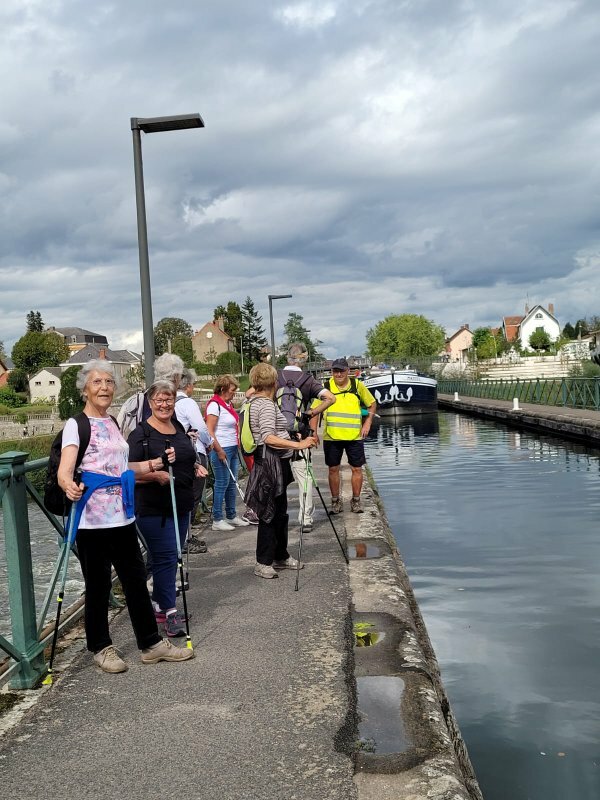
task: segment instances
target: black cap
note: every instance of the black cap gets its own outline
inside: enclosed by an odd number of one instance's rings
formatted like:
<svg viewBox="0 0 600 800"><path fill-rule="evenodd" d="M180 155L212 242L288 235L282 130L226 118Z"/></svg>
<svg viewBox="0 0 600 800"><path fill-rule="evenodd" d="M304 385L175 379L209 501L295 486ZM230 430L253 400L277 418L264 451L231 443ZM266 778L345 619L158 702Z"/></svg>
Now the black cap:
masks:
<svg viewBox="0 0 600 800"><path fill-rule="evenodd" d="M340 358L337 358L333 361L332 366L332 370L336 369L343 370L348 370L349 366L348 361L344 357Z"/></svg>

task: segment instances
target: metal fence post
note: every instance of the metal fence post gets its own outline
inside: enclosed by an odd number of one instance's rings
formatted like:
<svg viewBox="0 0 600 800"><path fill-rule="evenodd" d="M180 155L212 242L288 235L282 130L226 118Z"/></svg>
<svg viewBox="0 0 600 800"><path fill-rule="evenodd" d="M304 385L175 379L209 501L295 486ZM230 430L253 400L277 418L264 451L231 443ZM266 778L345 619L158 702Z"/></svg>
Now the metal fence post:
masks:
<svg viewBox="0 0 600 800"><path fill-rule="evenodd" d="M32 688L46 671L43 653L39 652L30 538L25 481L25 475L20 469L28 457L27 453L12 451L0 454L0 467L6 467L13 472L2 500L3 515L12 635L12 645L21 654L20 669L10 681L11 688Z"/></svg>

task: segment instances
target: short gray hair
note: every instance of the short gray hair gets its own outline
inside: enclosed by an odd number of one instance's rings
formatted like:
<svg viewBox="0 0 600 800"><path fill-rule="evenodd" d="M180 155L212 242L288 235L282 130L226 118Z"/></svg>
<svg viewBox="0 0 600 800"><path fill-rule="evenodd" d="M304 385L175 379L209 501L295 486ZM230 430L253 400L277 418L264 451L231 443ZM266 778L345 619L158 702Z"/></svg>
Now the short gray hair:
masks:
<svg viewBox="0 0 600 800"><path fill-rule="evenodd" d="M147 396L149 400L153 399L156 394L162 392L170 394L174 397L176 396L176 388L173 382L162 379L158 379L151 385L147 391Z"/></svg>
<svg viewBox="0 0 600 800"><path fill-rule="evenodd" d="M197 374L193 369L189 368L185 368L182 375L181 379L179 383L179 388L184 389L193 384L197 381Z"/></svg>
<svg viewBox="0 0 600 800"><path fill-rule="evenodd" d="M301 342L294 342L288 347L287 354L287 358L288 364L302 366L307 362L309 354L306 345Z"/></svg>
<svg viewBox="0 0 600 800"><path fill-rule="evenodd" d="M179 356L169 353L164 353L155 360L154 365L155 378L169 381L177 386L178 385L184 370L184 365L182 360Z"/></svg>
<svg viewBox="0 0 600 800"><path fill-rule="evenodd" d="M76 376L76 387L82 395L85 389L90 373L94 371L104 373L111 376L116 384L116 375L112 363L104 359L95 359L89 361L81 367Z"/></svg>

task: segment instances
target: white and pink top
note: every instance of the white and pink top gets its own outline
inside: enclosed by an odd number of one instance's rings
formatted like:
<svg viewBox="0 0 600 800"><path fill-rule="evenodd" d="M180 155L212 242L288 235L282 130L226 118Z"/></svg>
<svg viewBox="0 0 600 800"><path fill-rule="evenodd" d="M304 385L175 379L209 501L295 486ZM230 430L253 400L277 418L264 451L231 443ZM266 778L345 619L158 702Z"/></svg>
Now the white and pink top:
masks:
<svg viewBox="0 0 600 800"><path fill-rule="evenodd" d="M119 478L128 468L129 447L119 431L118 427L110 417L96 418L90 417L91 434L89 444L80 466L83 470ZM130 524L135 518L128 518L123 506L121 485L97 489L89 499L84 509L79 527L86 529L119 527ZM75 445L79 447L79 436L77 422L71 418L66 423L63 431L62 446Z"/></svg>

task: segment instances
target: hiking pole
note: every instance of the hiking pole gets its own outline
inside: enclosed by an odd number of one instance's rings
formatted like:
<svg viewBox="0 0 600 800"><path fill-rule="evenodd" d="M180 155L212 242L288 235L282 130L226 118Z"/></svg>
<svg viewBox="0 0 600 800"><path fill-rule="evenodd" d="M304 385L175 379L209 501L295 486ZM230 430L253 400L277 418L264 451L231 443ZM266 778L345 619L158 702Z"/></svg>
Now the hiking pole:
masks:
<svg viewBox="0 0 600 800"><path fill-rule="evenodd" d="M64 538L59 559L64 560L61 585L57 598L57 609L49 662L47 670L48 674L42 683L49 686L53 684L53 665L55 656L59 630L59 626L66 585L69 558L76 532L75 527L76 503L72 503L68 520L68 530L67 534Z"/></svg>
<svg viewBox="0 0 600 800"><path fill-rule="evenodd" d="M184 577L183 562L176 502L174 480L172 464L168 461L168 471L173 513L174 525L178 558L178 566L180 575L181 589L186 630L186 647L193 650L189 627L189 622L187 606L186 589ZM170 449L171 445L169 440L165 440L165 450Z"/></svg>
<svg viewBox="0 0 600 800"><path fill-rule="evenodd" d="M295 591L298 591L299 587L299 577L301 565L302 548L303 542L304 524L306 504L308 489L308 480L309 476L308 471L308 458L305 457L305 470L303 494L301 509L301 518L298 553L298 563L296 572Z"/></svg>
<svg viewBox="0 0 600 800"><path fill-rule="evenodd" d="M335 535L345 561L349 566L349 560L343 545L334 524L317 482L309 460L307 460L307 469L310 475L313 485L317 492Z"/></svg>
<svg viewBox="0 0 600 800"><path fill-rule="evenodd" d="M233 473L230 467L228 462L226 462L229 473L234 482L242 501L244 501L244 494L241 489L238 482Z"/></svg>

